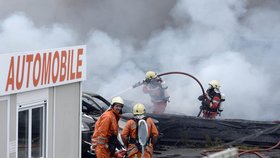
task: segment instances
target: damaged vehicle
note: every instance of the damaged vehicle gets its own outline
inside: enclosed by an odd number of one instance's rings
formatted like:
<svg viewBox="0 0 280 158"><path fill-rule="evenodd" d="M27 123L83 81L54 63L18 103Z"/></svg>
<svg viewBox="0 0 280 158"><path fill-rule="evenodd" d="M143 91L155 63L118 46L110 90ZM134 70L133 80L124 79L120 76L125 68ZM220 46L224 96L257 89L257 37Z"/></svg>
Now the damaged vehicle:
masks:
<svg viewBox="0 0 280 158"><path fill-rule="evenodd" d="M82 125L81 129L82 133L82 157L84 158L88 158L95 157L95 154L90 151L91 143L91 137L94 131L94 125L97 120L102 113L106 111L106 109L110 106L110 102L109 102L101 96L97 94L89 93L83 93L82 96Z"/></svg>

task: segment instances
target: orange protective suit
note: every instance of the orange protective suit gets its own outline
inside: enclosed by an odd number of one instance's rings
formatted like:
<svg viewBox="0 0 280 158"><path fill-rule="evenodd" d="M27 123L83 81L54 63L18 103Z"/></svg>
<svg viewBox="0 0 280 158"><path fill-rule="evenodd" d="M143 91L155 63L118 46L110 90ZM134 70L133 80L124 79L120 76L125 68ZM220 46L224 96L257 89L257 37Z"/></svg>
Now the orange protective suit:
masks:
<svg viewBox="0 0 280 158"><path fill-rule="evenodd" d="M110 158L110 152L108 143L109 139L110 136L119 134L118 133L118 121L120 117L120 116L114 113L112 109L110 109L102 114L95 124L94 133L92 137L92 145L95 149L95 151L97 158Z"/></svg>
<svg viewBox="0 0 280 158"><path fill-rule="evenodd" d="M132 120L128 120L123 130L122 131L121 136L123 140L124 144L128 145L127 152L128 157L132 158L137 157L137 158L141 158L142 153L141 152L143 151L139 151L135 143L130 143L132 142L131 139L136 140L137 138L137 125L135 121L131 119ZM151 142L148 141L148 143L145 148L144 158L151 158L152 156L154 144L156 142L158 135L158 131L156 126L151 118L147 118L146 120L148 127L148 137L151 138Z"/></svg>

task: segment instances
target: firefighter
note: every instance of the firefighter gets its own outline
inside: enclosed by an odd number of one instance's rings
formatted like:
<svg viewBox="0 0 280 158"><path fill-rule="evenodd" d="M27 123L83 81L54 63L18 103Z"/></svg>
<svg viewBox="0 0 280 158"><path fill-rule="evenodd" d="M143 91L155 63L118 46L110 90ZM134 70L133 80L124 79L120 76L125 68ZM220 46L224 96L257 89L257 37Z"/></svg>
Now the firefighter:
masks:
<svg viewBox="0 0 280 158"><path fill-rule="evenodd" d="M163 80L153 71L148 71L145 76L145 80L139 82L134 85L133 88L143 85L143 92L149 94L151 98L151 102L153 103L153 113L160 114L164 113L166 107L170 97L167 92L167 88L168 88Z"/></svg>
<svg viewBox="0 0 280 158"><path fill-rule="evenodd" d="M209 87L206 92L206 99L204 95L199 96L198 98L202 103L201 107L200 107L203 113L203 116L204 118L215 119L218 113L219 115L223 110L221 106L221 102L225 100L222 96L220 92L220 85L219 81L215 80L211 80L209 84Z"/></svg>
<svg viewBox="0 0 280 158"><path fill-rule="evenodd" d="M117 136L119 127L118 125L118 121L122 112L122 109L124 105L124 100L120 97L114 97L112 100L110 108L105 112L101 115L95 124L94 131L94 133L92 137L92 148L91 146L92 151L95 151L96 155L97 158L109 158L113 156L114 156L115 151L117 144Z"/></svg>
<svg viewBox="0 0 280 158"><path fill-rule="evenodd" d="M141 158L142 154L142 147L139 142L138 135L138 121L141 120L145 120L147 124L148 129L147 140L146 144L144 146L145 150L144 151L144 157L147 158L151 158L153 153L153 149L158 137L158 131L152 119L148 117L145 117L145 107L142 103L138 103L134 105L133 110L134 118L127 121L126 125L122 131L121 136L124 143L127 147L127 153L128 157L133 158Z"/></svg>

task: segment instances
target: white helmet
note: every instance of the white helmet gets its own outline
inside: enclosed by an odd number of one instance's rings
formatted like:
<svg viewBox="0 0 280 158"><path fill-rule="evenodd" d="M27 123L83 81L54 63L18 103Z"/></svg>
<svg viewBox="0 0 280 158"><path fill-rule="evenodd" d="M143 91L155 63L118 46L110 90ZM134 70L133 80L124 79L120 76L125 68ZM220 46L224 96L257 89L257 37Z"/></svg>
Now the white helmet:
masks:
<svg viewBox="0 0 280 158"><path fill-rule="evenodd" d="M119 97L114 97L111 102L111 105L113 105L117 103L122 104L124 104L124 102L122 98L118 96Z"/></svg>
<svg viewBox="0 0 280 158"><path fill-rule="evenodd" d="M217 89L221 88L220 87L220 85L219 81L215 80L211 80L213 81L210 81L209 85L214 88Z"/></svg>

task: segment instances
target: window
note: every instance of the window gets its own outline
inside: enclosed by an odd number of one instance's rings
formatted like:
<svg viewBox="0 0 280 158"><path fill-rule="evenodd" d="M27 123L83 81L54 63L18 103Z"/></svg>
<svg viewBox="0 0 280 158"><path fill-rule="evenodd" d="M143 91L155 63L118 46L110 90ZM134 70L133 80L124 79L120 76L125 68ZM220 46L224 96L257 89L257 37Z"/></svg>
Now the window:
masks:
<svg viewBox="0 0 280 158"><path fill-rule="evenodd" d="M44 103L40 103L28 105L20 105L18 111L18 158L44 158L45 156L45 128L45 119L45 114L46 102L42 102Z"/></svg>

